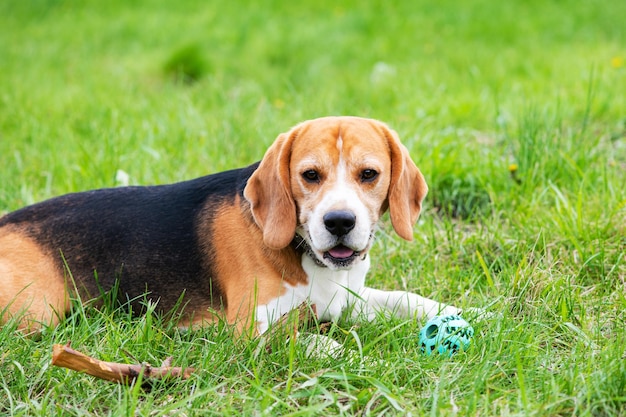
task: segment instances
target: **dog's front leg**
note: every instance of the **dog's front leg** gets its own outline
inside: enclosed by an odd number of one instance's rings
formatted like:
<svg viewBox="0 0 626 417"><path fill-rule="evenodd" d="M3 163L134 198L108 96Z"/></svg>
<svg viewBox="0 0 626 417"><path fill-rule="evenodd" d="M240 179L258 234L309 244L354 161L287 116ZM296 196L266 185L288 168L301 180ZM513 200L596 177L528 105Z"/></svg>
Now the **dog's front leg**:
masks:
<svg viewBox="0 0 626 417"><path fill-rule="evenodd" d="M437 315L459 314L461 310L453 306L446 305L410 292L402 291L386 291L365 287L359 292L359 297L356 299L353 312L354 315L365 315L369 321L373 320L378 312L383 311L405 318L420 318L424 317L431 318Z"/></svg>

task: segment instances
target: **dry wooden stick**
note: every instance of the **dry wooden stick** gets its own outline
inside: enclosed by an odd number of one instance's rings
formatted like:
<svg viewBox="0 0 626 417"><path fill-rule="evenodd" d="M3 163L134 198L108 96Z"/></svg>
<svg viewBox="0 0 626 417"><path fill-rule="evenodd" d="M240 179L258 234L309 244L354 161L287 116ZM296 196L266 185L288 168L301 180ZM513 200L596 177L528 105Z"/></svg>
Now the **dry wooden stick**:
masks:
<svg viewBox="0 0 626 417"><path fill-rule="evenodd" d="M102 379L119 383L128 384L136 380L141 373L146 380L154 379L177 378L188 379L195 370L194 368L171 367L172 357L167 358L160 367L153 367L148 364L126 364L103 361L93 358L71 348L69 341L66 345L58 344L53 345L52 365L66 368L91 375ZM304 302L295 309L281 317L270 329L267 335L270 340L287 331L291 334L310 326L312 322L317 315L315 305Z"/></svg>
<svg viewBox="0 0 626 417"><path fill-rule="evenodd" d="M71 348L69 342L65 345L55 344L53 348L52 365L63 367L73 370L86 373L99 378L119 383L128 384L134 381L142 374L145 379L155 379L178 378L188 379L195 370L194 368L189 368L171 367L172 357L167 358L160 367L153 367L148 364L126 364L102 361L88 356Z"/></svg>

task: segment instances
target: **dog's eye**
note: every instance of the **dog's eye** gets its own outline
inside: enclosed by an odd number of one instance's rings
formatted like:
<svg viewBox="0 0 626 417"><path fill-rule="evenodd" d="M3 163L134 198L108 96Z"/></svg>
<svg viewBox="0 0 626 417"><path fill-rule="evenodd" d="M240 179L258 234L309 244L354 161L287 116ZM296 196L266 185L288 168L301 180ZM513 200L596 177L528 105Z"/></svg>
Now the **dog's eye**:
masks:
<svg viewBox="0 0 626 417"><path fill-rule="evenodd" d="M320 177L318 172L314 170L310 169L312 170L303 171L302 176L305 180L306 181L310 183L319 183L320 181Z"/></svg>
<svg viewBox="0 0 626 417"><path fill-rule="evenodd" d="M372 169L366 169L361 172L361 177L360 177L362 182L370 182L374 180L378 175L378 172Z"/></svg>

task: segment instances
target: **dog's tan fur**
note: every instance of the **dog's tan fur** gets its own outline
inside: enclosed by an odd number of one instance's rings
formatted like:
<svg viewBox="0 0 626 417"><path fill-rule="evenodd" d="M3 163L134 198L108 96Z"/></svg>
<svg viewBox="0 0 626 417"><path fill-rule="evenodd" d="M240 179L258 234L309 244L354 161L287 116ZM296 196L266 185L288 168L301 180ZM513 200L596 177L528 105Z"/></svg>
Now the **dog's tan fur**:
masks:
<svg viewBox="0 0 626 417"><path fill-rule="evenodd" d="M0 229L0 276L2 280L2 288L0 292L0 308L6 309L4 314L9 317L21 317L21 328L28 331L33 327L37 328L41 323L55 326L69 308L69 301L66 282L63 272L52 261L50 254L44 252L36 242L18 231L12 231L8 229Z"/></svg>

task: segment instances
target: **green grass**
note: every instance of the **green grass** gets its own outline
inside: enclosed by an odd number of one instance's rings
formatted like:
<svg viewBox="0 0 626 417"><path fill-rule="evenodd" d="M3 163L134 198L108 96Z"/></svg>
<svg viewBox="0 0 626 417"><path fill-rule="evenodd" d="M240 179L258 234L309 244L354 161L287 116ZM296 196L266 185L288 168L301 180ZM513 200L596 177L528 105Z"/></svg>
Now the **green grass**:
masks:
<svg viewBox="0 0 626 417"><path fill-rule="evenodd" d="M275 343L270 353L257 342L234 342L225 325L187 333L156 317L133 317L118 309L78 308L67 321L35 338L24 338L10 324L0 329L0 415L407 415L562 415L593 416L626 415L626 133L626 3L594 1L473 1L269 2L10 0L0 3L0 213L62 193L116 185L119 170L128 174L130 184L157 184L191 178L257 161L276 136L301 120L329 114L350 114L378 118L396 128L432 188L413 243L399 241L386 221L374 250L370 285L382 288L404 288L463 306L489 306L498 318L476 324L473 348L451 359L421 356L416 337L423 322L395 320L359 324L346 319L330 330L337 341L376 360L359 367L347 359L307 359L295 345ZM189 381L154 385L151 390L119 386L50 365L51 345L68 341L77 349L105 360L158 363L172 354L177 365L193 365L203 371Z"/></svg>

